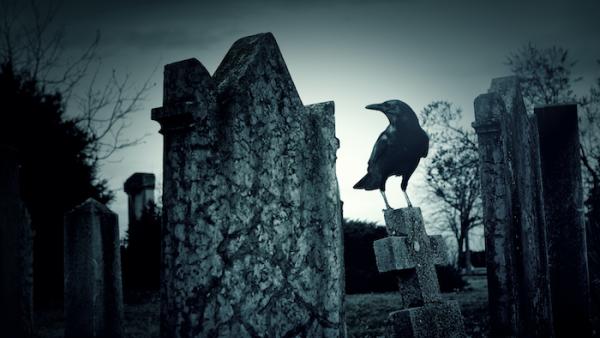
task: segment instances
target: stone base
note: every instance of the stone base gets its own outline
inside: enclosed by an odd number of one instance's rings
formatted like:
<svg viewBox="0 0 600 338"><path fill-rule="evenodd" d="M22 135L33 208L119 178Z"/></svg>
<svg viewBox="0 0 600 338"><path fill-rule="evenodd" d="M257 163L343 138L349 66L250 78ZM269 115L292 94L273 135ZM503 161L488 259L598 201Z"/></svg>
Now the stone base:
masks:
<svg viewBox="0 0 600 338"><path fill-rule="evenodd" d="M462 337L466 337L464 329L464 325L459 306L456 301L447 301L449 302L431 303L427 304L421 307L415 307L390 313L386 330L386 337L391 338L401 337L404 338L422 338Z"/></svg>

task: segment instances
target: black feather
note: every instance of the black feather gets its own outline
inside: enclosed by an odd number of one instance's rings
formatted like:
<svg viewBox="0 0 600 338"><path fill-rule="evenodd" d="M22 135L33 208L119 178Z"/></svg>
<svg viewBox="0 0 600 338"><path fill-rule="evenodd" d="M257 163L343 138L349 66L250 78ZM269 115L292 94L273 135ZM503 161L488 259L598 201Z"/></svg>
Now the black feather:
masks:
<svg viewBox="0 0 600 338"><path fill-rule="evenodd" d="M406 190L409 179L417 167L420 159L427 156L429 147L429 138L419 124L415 112L405 103L398 100L391 100L381 104L368 106L368 108L382 111L389 118L390 124L379 136L373 148L368 164L368 172L353 188L370 190L379 189L385 192L385 183L390 176L402 176L402 189Z"/></svg>

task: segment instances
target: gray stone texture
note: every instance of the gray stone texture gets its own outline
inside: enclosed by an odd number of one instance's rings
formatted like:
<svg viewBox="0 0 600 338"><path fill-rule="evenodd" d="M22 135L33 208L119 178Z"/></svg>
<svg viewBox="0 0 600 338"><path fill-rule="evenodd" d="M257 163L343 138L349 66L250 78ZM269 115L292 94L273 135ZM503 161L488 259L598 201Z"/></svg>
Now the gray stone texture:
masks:
<svg viewBox="0 0 600 338"><path fill-rule="evenodd" d="M393 212L393 210L384 210L384 216L386 227L387 232L389 236L406 236L413 229L408 226L414 226L414 223L419 222L419 215L409 211L415 211L417 210L407 209L407 212Z"/></svg>
<svg viewBox="0 0 600 338"><path fill-rule="evenodd" d="M464 326L463 320L458 302L454 301L437 303L430 303L420 307L410 308L390 313L388 320L390 324L386 332L386 336L390 338L402 337L403 338L454 338L465 337Z"/></svg>
<svg viewBox="0 0 600 338"><path fill-rule="evenodd" d="M591 336L590 319L590 288L588 276L587 255L584 217L582 180L579 147L580 147L577 108L577 104L557 105L535 108L540 144L540 153L543 182L543 192L547 232L549 268L555 333L557 337Z"/></svg>
<svg viewBox="0 0 600 338"><path fill-rule="evenodd" d="M128 215L130 224L135 221L139 221L142 215L144 210L150 202L154 202L155 175L151 173L139 173L139 172L131 175L124 183L124 190L128 197Z"/></svg>
<svg viewBox="0 0 600 338"><path fill-rule="evenodd" d="M0 145L0 297L0 336L13 337L33 337L33 282L32 265L33 261L32 252L32 232L29 215L20 195L18 156L16 150Z"/></svg>
<svg viewBox="0 0 600 338"><path fill-rule="evenodd" d="M64 242L64 259L65 263L64 288L65 337L123 337L123 300L120 259L119 234L117 215L102 204L92 199L88 200L65 215Z"/></svg>
<svg viewBox="0 0 600 338"><path fill-rule="evenodd" d="M409 245L406 240L406 236L391 236L375 241L373 243L378 271L382 273L393 271L410 269L415 267L415 263L412 258L409 252Z"/></svg>
<svg viewBox="0 0 600 338"><path fill-rule="evenodd" d="M433 257L434 265L447 265L449 264L447 252L448 252L445 240L441 235L433 235L429 236L431 245L431 249Z"/></svg>
<svg viewBox="0 0 600 338"><path fill-rule="evenodd" d="M417 306L441 299L435 267L434 257L438 254L433 252L430 239L425 230L420 208L403 208L399 209L384 209L384 217L386 221L387 234L398 233L398 229L405 229L406 236L388 237L374 242L374 248L381 246L380 240L387 244L392 237L396 243L404 241L403 245L396 244L394 248L403 248L405 252L397 251L397 255L393 256L394 261L393 266L402 267L398 269L399 283L405 303L404 307ZM379 266L385 256L379 257L376 249L376 259Z"/></svg>
<svg viewBox="0 0 600 338"><path fill-rule="evenodd" d="M413 305L415 306L423 304L423 297L422 293L424 290L436 295L439 291L439 287L435 287L437 280L433 283L432 279L428 278L428 286L424 288L420 287L420 275L415 274L415 271L405 272L400 271L424 267L419 261L426 258L416 258L429 253L415 251L415 246L414 242L410 243L406 236L389 236L382 239L374 241L373 245L378 269L380 273L395 271L399 272L401 276L400 287L405 290L404 294L407 294L410 289L415 291L410 294L416 294L414 302L409 302L406 306ZM429 236L430 246L429 252L434 265L444 265L448 264L447 253L447 249L442 236L437 235L435 236ZM412 289L410 286L412 280L417 283ZM430 277L430 273L425 275Z"/></svg>
<svg viewBox="0 0 600 338"><path fill-rule="evenodd" d="M332 102L303 107L274 37L268 33L246 37L235 42L212 77L198 60L190 59L167 65L165 69L163 106L152 111L152 118L160 123L164 137L163 222L161 297L161 337L340 337L345 335L343 302L344 290L343 251L340 204L335 168L338 141L335 136L334 107Z"/></svg>
<svg viewBox="0 0 600 338"><path fill-rule="evenodd" d="M547 261L546 237L537 129L535 121L527 115L517 77L495 78L488 93L475 98L475 127L478 137L484 216L491 332L492 336L514 336L545 337L553 335Z"/></svg>
<svg viewBox="0 0 600 338"><path fill-rule="evenodd" d="M390 315L386 332L388 337L465 337L464 326L458 305L454 302L443 302L440 293L435 264L447 264L446 246L441 236L428 236L425 229L420 208L384 209L384 215L386 222L386 228L389 236L373 242L379 272L394 272L398 280L399 290L402 297L402 304L398 304L402 310L394 312Z"/></svg>

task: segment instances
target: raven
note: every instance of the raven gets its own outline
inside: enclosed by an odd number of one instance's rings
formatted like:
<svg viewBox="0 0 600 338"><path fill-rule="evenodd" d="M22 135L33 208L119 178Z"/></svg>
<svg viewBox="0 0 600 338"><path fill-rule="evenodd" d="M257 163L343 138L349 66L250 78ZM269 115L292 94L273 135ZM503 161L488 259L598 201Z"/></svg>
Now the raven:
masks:
<svg viewBox="0 0 600 338"><path fill-rule="evenodd" d="M380 134L373 148L368 164L368 173L352 188L357 189L373 190L379 189L383 197L386 208L391 209L385 194L386 180L391 176L402 176L401 188L407 201L408 207L413 207L406 192L409 178L415 170L421 158L426 158L429 148L429 137L420 126L415 112L405 103L399 100L390 100L383 103L369 105L364 108L368 109L382 111L390 122L389 126Z"/></svg>

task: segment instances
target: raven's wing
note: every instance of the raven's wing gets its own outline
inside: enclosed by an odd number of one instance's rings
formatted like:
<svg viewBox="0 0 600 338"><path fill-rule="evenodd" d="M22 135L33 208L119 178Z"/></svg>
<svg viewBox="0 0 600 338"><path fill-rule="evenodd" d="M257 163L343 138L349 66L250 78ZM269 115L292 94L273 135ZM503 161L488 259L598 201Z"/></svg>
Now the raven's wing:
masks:
<svg viewBox="0 0 600 338"><path fill-rule="evenodd" d="M429 138L427 134L420 128L419 128L421 132L419 134L421 139L418 143L418 155L422 158L423 158L427 157L429 148Z"/></svg>
<svg viewBox="0 0 600 338"><path fill-rule="evenodd" d="M390 146L390 142L389 137L385 134L387 133L383 132L379 136L374 146L370 157L368 162L368 166L371 167L387 152L387 150Z"/></svg>

